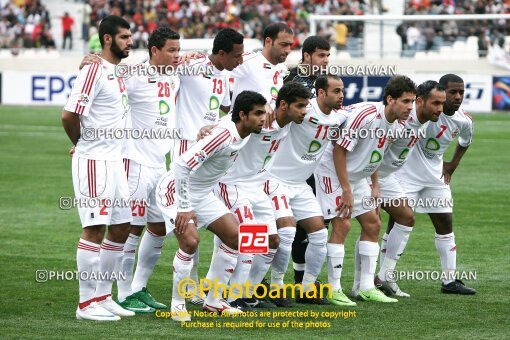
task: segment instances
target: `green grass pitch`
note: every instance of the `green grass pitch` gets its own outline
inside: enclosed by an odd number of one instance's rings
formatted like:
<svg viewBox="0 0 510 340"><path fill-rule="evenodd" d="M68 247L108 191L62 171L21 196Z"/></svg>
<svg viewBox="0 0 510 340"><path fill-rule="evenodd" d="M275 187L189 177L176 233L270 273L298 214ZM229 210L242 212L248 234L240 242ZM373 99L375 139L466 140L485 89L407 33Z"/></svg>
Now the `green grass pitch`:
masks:
<svg viewBox="0 0 510 340"><path fill-rule="evenodd" d="M302 336L306 338L431 338L508 338L510 264L508 226L509 216L510 114L475 115L475 140L453 177L454 211L454 230L458 247L458 271L476 271L476 281L466 282L479 291L475 296L453 296L440 294L440 281L401 281L400 286L412 295L410 299L401 298L398 304L385 305L360 302L357 307L343 310L356 311L356 318L316 319L330 323L330 328L258 328L224 329L182 328L180 324L150 315L126 318L114 323L98 323L78 321L74 317L78 296L78 281L50 281L42 284L35 281L35 270L75 271L76 246L81 230L77 210L61 211L58 206L59 196L73 196L71 176L71 160L68 155L70 144L61 126L60 119L61 108L13 107L0 106L0 232L0 281L0 337L119 338L201 338L238 339L243 337L288 339ZM398 270L440 270L440 265L434 244L434 230L427 216L419 215L405 254L397 266ZM148 287L159 301L169 303L171 291L171 263L176 247L175 240L170 239L165 242L163 253ZM353 244L360 230L355 222L347 241L342 283L345 291L349 291L353 281ZM202 230L200 274L205 276L212 248L212 234ZM313 307L298 305L292 310L334 311L342 309L333 306ZM285 321L290 319L261 318L261 322ZM286 281L291 283L292 275L290 265ZM327 275L324 267L320 279L326 281ZM213 320L222 323L233 320L220 318ZM296 317L295 321L305 322L310 319ZM194 318L203 322L211 319ZM446 160L451 156L451 147Z"/></svg>

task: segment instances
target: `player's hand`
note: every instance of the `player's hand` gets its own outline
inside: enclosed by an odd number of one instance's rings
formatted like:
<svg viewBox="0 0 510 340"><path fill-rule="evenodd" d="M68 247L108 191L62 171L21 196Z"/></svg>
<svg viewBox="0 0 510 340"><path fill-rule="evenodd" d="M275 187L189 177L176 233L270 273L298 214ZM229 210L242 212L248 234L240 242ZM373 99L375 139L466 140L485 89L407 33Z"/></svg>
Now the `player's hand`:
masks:
<svg viewBox="0 0 510 340"><path fill-rule="evenodd" d="M199 52L193 51L189 52L186 52L182 55L179 58L179 63L184 63L184 64L188 63L193 59L203 56L204 56L204 54Z"/></svg>
<svg viewBox="0 0 510 340"><path fill-rule="evenodd" d="M72 146L69 151L69 156L72 158L75 152L75 146Z"/></svg>
<svg viewBox="0 0 510 340"><path fill-rule="evenodd" d="M213 128L217 125L206 125L199 130L196 140L198 141L204 138L209 135L211 135Z"/></svg>
<svg viewBox="0 0 510 340"><path fill-rule="evenodd" d="M353 198L352 191L348 190L343 190L341 198L339 204L336 209L337 213L338 216L342 219L350 219L352 214L353 206Z"/></svg>
<svg viewBox="0 0 510 340"><path fill-rule="evenodd" d="M378 200L380 196L380 190L378 185L373 185L372 183L371 195L374 200L374 202L378 202ZM375 208L376 214L379 215L380 213L380 205L377 205Z"/></svg>
<svg viewBox="0 0 510 340"><path fill-rule="evenodd" d="M195 223L196 227L197 225L198 227L197 218L193 210L188 212L177 212L176 216L175 227L175 233L178 234L183 234L191 220Z"/></svg>
<svg viewBox="0 0 510 340"><path fill-rule="evenodd" d="M99 56L99 54L93 53L89 53L83 58L80 64L79 69L81 70L84 66L89 65L95 63L101 64L102 63L102 59Z"/></svg>
<svg viewBox="0 0 510 340"><path fill-rule="evenodd" d="M264 128L268 129L269 128L273 125L272 124L276 119L276 115L274 111L269 104L266 104L265 108L266 110L266 120L264 126Z"/></svg>
<svg viewBox="0 0 510 340"><path fill-rule="evenodd" d="M451 181L451 178L456 168L451 162L443 162L443 172L442 177L446 185L449 185Z"/></svg>

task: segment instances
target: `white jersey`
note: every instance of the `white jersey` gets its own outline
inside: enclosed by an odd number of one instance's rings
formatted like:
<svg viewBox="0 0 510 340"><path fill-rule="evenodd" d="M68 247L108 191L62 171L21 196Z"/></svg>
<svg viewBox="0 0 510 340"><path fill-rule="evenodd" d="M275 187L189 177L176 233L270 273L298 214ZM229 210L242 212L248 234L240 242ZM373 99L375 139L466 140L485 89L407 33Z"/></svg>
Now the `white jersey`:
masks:
<svg viewBox="0 0 510 340"><path fill-rule="evenodd" d="M404 123L397 120L390 124L385 117L385 107L382 102L377 103L369 102L365 102L354 106L345 125L345 132L336 143L348 151L346 158L348 178L350 182L358 181L372 175L380 165L386 148L391 140L389 136L393 136L397 135L397 129L403 129ZM334 172L334 163L330 165Z"/></svg>
<svg viewBox="0 0 510 340"><path fill-rule="evenodd" d="M126 84L123 78L116 77L115 66L102 58L102 64L96 63L84 66L75 80L69 97L64 110L78 114L80 118L80 124L82 131L75 149L75 155L84 158L98 160L106 160L113 161L122 159L122 140L96 134L98 128L111 130L124 129L129 108Z"/></svg>
<svg viewBox="0 0 510 340"><path fill-rule="evenodd" d="M406 163L398 173L398 177L404 181L419 184L428 187L444 187L444 180L442 179L443 161L443 156L452 141L458 136L458 143L463 147L467 147L472 143L473 135L473 122L471 117L463 109L459 109L452 116L448 116L443 113L440 116L438 121L434 123L430 123L426 131L426 137L420 140L414 150L410 155Z"/></svg>
<svg viewBox="0 0 510 340"><path fill-rule="evenodd" d="M172 165L175 175L179 211L188 211L192 210L192 205L201 200L206 195L211 192L235 160L239 150L248 142L250 136L243 139L239 136L235 123L228 119L222 119L218 125L212 131L212 133L196 143L177 159L176 163ZM189 183L185 182L189 177Z"/></svg>
<svg viewBox="0 0 510 340"><path fill-rule="evenodd" d="M164 137L173 135L170 132L165 135L164 130L174 129L175 125L175 119L176 111L175 102L176 94L179 89L179 78L175 76L160 75L154 76L143 76L137 75L126 80L129 97L129 103L131 108L128 123L128 127L133 129L146 131L153 130L163 130L155 137L162 137L157 139L151 138L142 138L138 139L128 138L125 140L124 151L124 157L133 160L142 165L153 167L166 167L166 155L173 145L174 141Z"/></svg>
<svg viewBox="0 0 510 340"><path fill-rule="evenodd" d="M404 129L407 132L400 138L394 139L389 145L386 150L381 164L378 170L380 178L390 175L400 169L404 164L408 156L420 138L424 134L429 124L429 120L423 124L419 121L415 108L413 108L409 117L405 122Z"/></svg>
<svg viewBox="0 0 510 340"><path fill-rule="evenodd" d="M286 136L290 129L292 122L281 128L275 120L270 129L264 129L258 134L252 134L245 146L239 153L235 162L221 181L227 184L241 184L258 186L268 179L268 170L272 166L274 158L273 156L278 149L282 139Z"/></svg>
<svg viewBox="0 0 510 340"><path fill-rule="evenodd" d="M233 90L232 103L234 103L238 94L243 91L248 90L257 92L264 96L268 103L274 109L279 89L283 86L283 82L288 73L288 69L286 65L282 63L275 65L271 64L260 52L256 53L245 53L243 63L234 69L230 74L234 79L234 86Z"/></svg>
<svg viewBox="0 0 510 340"><path fill-rule="evenodd" d="M225 70L221 71L215 67L207 56L203 56L193 60L186 67L186 75L180 75L181 87L177 99L177 108L176 129L182 129L183 134L181 139L188 140L195 140L199 131L203 126L216 124L219 120L219 116L220 106L230 106L229 71Z"/></svg>
<svg viewBox="0 0 510 340"><path fill-rule="evenodd" d="M281 182L292 185L301 184L305 182L313 173L319 163L328 143L330 143L328 136L328 130L331 128L338 128L347 118L347 113L342 110L334 110L328 115L322 112L319 107L317 102L317 98L312 98L307 108L307 113L302 124L292 124L290 128L289 134L280 144L278 152L274 156L274 164L269 170L270 174Z"/></svg>

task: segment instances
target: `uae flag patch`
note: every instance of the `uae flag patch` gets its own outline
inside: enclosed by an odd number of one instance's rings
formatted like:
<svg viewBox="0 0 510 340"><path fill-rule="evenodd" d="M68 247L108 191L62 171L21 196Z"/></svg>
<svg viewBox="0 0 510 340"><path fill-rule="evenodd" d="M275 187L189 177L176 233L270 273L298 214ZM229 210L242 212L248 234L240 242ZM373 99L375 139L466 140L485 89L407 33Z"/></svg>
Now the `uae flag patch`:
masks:
<svg viewBox="0 0 510 340"><path fill-rule="evenodd" d="M314 117L310 117L309 120L309 122L314 124L317 125L318 123L318 119Z"/></svg>
<svg viewBox="0 0 510 340"><path fill-rule="evenodd" d="M271 69L271 64L269 63L264 63L263 66L265 69Z"/></svg>

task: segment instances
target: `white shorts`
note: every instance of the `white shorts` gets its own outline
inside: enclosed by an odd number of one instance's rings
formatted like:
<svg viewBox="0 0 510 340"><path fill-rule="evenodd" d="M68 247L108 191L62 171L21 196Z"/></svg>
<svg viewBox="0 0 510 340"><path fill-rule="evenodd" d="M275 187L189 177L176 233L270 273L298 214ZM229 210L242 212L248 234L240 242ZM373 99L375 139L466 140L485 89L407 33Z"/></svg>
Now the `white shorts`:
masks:
<svg viewBox="0 0 510 340"><path fill-rule="evenodd" d="M158 184L156 190L156 200L158 208L161 210L165 223L167 235L172 233L175 227L175 220L177 212L177 205L175 189L175 180L173 172L170 171L163 175ZM194 202L193 209L197 217L198 223L197 228L207 228L209 224L226 214L230 213L226 207L211 191L200 200L198 202ZM190 191L194 189L189 188Z"/></svg>
<svg viewBox="0 0 510 340"><path fill-rule="evenodd" d="M405 198L407 196L399 181L396 178L394 173L392 173L387 176L380 178L379 179L380 198L390 199Z"/></svg>
<svg viewBox="0 0 510 340"><path fill-rule="evenodd" d="M331 219L338 216L336 210L337 206L339 205L342 194L342 189L337 177L336 173L330 172L322 171L320 172L314 173L316 189L316 196L322 210L322 213L325 219ZM353 209L351 217L354 218L375 209L369 204L372 193L367 179L363 179L355 182L350 182L351 189L353 196Z"/></svg>
<svg viewBox="0 0 510 340"><path fill-rule="evenodd" d="M214 190L214 194L221 200L234 216L239 223L253 223L266 224L268 227L268 235L277 234L276 222L272 205L270 199L264 191L264 186L234 185L230 185L220 182Z"/></svg>
<svg viewBox="0 0 510 340"><path fill-rule="evenodd" d="M320 206L310 186L306 182L296 185L291 185L285 184L272 177L269 181L266 193L268 193L272 204L276 221L280 218L294 216L295 220L298 221L317 216L323 216Z"/></svg>
<svg viewBox="0 0 510 340"><path fill-rule="evenodd" d="M129 204L129 192L127 180L122 161L91 160L75 155L72 160L72 174L75 197L80 203L77 208L83 228L90 226L101 225L113 225L125 223L129 223L132 221L131 210Z"/></svg>
<svg viewBox="0 0 510 340"><path fill-rule="evenodd" d="M181 140L178 139L174 140L174 145L172 149L170 154L172 162L174 161L174 156L176 160L180 155L181 155L187 151L192 145L196 143L196 141L194 140Z"/></svg>
<svg viewBox="0 0 510 340"><path fill-rule="evenodd" d="M408 198L408 204L416 213L452 213L453 209L453 200L450 188L446 183L443 187L427 187L404 181L399 181Z"/></svg>
<svg viewBox="0 0 510 340"><path fill-rule="evenodd" d="M133 220L132 225L144 227L148 222L153 223L165 222L163 216L159 208L157 207L155 194L156 186L160 179L167 171L164 167L158 168L150 167L140 164L133 160L128 159L124 159L124 165L127 175L130 197L132 202L131 207Z"/></svg>

